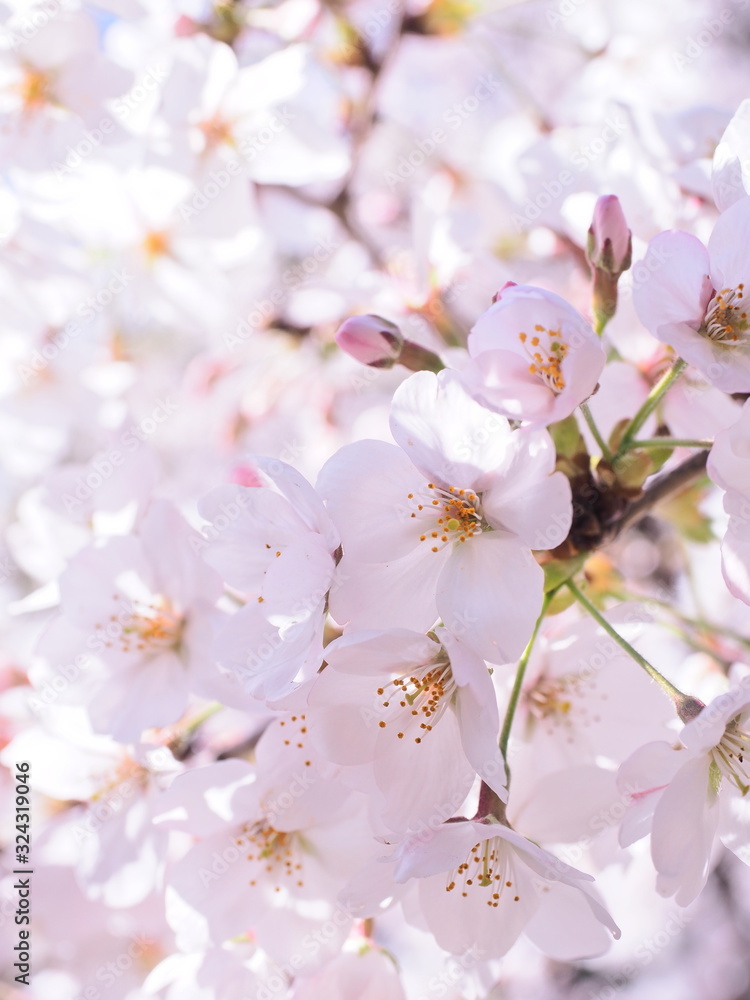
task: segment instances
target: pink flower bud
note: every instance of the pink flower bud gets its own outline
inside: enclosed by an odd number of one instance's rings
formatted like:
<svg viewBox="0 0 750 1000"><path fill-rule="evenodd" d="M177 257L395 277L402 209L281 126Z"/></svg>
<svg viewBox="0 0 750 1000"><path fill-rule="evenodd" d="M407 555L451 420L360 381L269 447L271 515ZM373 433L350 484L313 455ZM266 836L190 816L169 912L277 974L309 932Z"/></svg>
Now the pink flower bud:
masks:
<svg viewBox="0 0 750 1000"><path fill-rule="evenodd" d="M174 29L176 37L188 37L195 34L200 30L200 26L193 20L182 13L175 22Z"/></svg>
<svg viewBox="0 0 750 1000"><path fill-rule="evenodd" d="M613 195L599 197L596 204L592 224L588 232L587 257L592 267L617 277L630 267L632 252L632 241L631 232L628 227L618 198Z"/></svg>
<svg viewBox="0 0 750 1000"><path fill-rule="evenodd" d="M335 339L340 348L361 363L378 368L390 368L399 360L404 340L398 326L381 317L369 314L348 318L337 331Z"/></svg>

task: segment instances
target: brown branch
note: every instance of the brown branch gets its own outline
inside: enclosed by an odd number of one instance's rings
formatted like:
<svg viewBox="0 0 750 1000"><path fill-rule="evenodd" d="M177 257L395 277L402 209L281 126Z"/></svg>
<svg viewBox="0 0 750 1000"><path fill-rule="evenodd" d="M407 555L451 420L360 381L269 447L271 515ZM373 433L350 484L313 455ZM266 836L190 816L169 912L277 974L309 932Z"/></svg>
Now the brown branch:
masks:
<svg viewBox="0 0 750 1000"><path fill-rule="evenodd" d="M650 513L652 509L662 501L675 495L699 479L705 472L709 452L705 450L692 456L677 467L654 481L639 499L630 504L623 514L606 526L602 540L603 544L613 541L626 529Z"/></svg>

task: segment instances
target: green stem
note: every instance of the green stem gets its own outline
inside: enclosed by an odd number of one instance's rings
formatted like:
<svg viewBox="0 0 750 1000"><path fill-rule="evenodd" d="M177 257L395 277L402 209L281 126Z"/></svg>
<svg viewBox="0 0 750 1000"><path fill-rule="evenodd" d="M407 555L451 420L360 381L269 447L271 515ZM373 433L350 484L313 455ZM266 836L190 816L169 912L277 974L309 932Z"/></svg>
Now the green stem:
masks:
<svg viewBox="0 0 750 1000"><path fill-rule="evenodd" d="M220 702L213 702L191 719L180 732L180 736L183 738L190 736L206 721L225 707Z"/></svg>
<svg viewBox="0 0 750 1000"><path fill-rule="evenodd" d="M611 317L605 314L597 313L595 316L594 329L597 335L601 337Z"/></svg>
<svg viewBox="0 0 750 1000"><path fill-rule="evenodd" d="M636 434L656 408L665 394L687 366L687 362L677 357L672 366L652 388L643 404L632 419L623 436L617 451L618 456L629 449Z"/></svg>
<svg viewBox="0 0 750 1000"><path fill-rule="evenodd" d="M545 594L541 611L536 623L531 637L519 661L514 682L499 739L499 746L504 758L507 785L510 786L510 771L507 756L507 746L514 717L521 691L525 673L531 653L543 620L556 591L552 591Z"/></svg>
<svg viewBox="0 0 750 1000"><path fill-rule="evenodd" d="M580 409L593 436L602 453L602 455L609 463L612 459L612 454L607 444L599 431L589 407L588 402L585 401L580 404Z"/></svg>
<svg viewBox="0 0 750 1000"><path fill-rule="evenodd" d="M446 367L437 354L430 350L409 340L405 340L402 347L397 363L414 372L425 370L437 373Z"/></svg>
<svg viewBox="0 0 750 1000"><path fill-rule="evenodd" d="M644 449L653 448L674 448L679 447L703 449L709 449L713 446L713 441L708 439L703 440L695 439L680 439L664 437L664 438L645 439L632 441L626 450Z"/></svg>
<svg viewBox="0 0 750 1000"><path fill-rule="evenodd" d="M685 723L695 717L704 706L699 700L685 694L676 687L666 678L617 632L575 584L570 579L565 582L575 598L589 614L600 626L662 689L673 701L678 715Z"/></svg>

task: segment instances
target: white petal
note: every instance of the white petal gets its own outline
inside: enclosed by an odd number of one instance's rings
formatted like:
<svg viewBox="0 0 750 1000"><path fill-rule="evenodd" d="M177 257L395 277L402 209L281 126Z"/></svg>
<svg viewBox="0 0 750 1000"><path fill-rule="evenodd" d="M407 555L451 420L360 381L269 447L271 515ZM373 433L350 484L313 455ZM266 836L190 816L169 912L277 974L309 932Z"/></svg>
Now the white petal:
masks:
<svg viewBox="0 0 750 1000"><path fill-rule="evenodd" d="M456 711L464 754L476 772L503 801L507 801L507 792L504 759L498 747L499 725L499 715L494 687L487 671L482 662L483 678L480 684L466 685L459 688L456 697Z"/></svg>
<svg viewBox="0 0 750 1000"><path fill-rule="evenodd" d="M496 532L486 532L455 545L438 582L437 605L444 624L467 645L485 659L493 663L507 663L519 657L531 635L542 604L543 572L528 550L513 538Z"/></svg>
<svg viewBox="0 0 750 1000"><path fill-rule="evenodd" d="M590 838L616 821L621 814L621 800L617 789L615 775L593 764L588 764L550 772L535 783L532 794L509 814L515 827L523 831L526 836L540 843L573 843Z"/></svg>
<svg viewBox="0 0 750 1000"><path fill-rule="evenodd" d="M708 242L708 249L711 265L711 276L714 286L718 290L725 288L735 289L742 282L750 293L750 252L747 247L750 236L750 197L744 197L727 209L716 222Z"/></svg>
<svg viewBox="0 0 750 1000"><path fill-rule="evenodd" d="M539 897L531 874L517 858L511 858L507 876L513 884L510 889L502 884L497 907L487 906L493 888L473 885L464 890L461 882L457 877L455 889L446 892L447 876L439 875L424 879L419 885L419 898L426 921L438 944L454 954L462 954L471 948L483 959L503 957L517 940L539 905Z"/></svg>
<svg viewBox="0 0 750 1000"><path fill-rule="evenodd" d="M552 883L541 895L540 905L525 930L530 940L548 956L559 961L573 961L578 959L595 957L606 952L611 945L611 937L602 922L602 913L607 913L597 899L589 897L589 888L573 887L559 883ZM609 927L619 936L619 931L607 914ZM597 910L592 909L592 902L598 903Z"/></svg>
<svg viewBox="0 0 750 1000"><path fill-rule="evenodd" d="M335 564L322 536L309 532L288 545L279 556L271 561L263 581L261 610L268 621L279 627L303 621L309 618L322 616L325 599L334 573Z"/></svg>
<svg viewBox="0 0 750 1000"><path fill-rule="evenodd" d="M160 794L153 822L168 829L182 830L204 838L218 832L231 821L240 822L257 814L257 790L255 786L255 775L252 766L244 760L228 759L194 769L177 776L167 790Z"/></svg>
<svg viewBox="0 0 750 1000"><path fill-rule="evenodd" d="M663 791L685 761L685 752L673 749L671 745L662 741L655 741L639 748L622 764L618 772L617 785L620 793L631 802L622 822L619 838L621 846L626 847L649 834L655 808Z"/></svg>
<svg viewBox="0 0 750 1000"><path fill-rule="evenodd" d="M377 783L384 795L383 820L394 833L403 834L449 818L458 812L471 787L475 776L462 751L461 740L455 715L447 709L430 731L421 730L418 723L409 728L404 725L404 739L397 738L396 722L380 730L374 765L374 772Z"/></svg>
<svg viewBox="0 0 750 1000"><path fill-rule="evenodd" d="M503 469L503 479L482 496L482 510L489 521L497 528L504 528L516 534L530 549L551 549L562 543L568 535L572 520L572 500L569 480L560 472L548 473L548 467L554 467L554 448L546 431L538 432L515 431L512 437L508 461Z"/></svg>
<svg viewBox="0 0 750 1000"><path fill-rule="evenodd" d="M745 100L740 105L727 127L714 152L712 176L712 193L718 208L722 212L750 192L750 131L747 126L750 115L750 101Z"/></svg>
<svg viewBox="0 0 750 1000"><path fill-rule="evenodd" d="M415 373L398 387L394 395L391 416L391 430L395 439L416 466L428 479L444 487L452 486L482 490L492 479L492 472L502 463L511 431L506 419L487 410L473 399L462 385L456 373L446 371L438 375L428 372Z"/></svg>
<svg viewBox="0 0 750 1000"><path fill-rule="evenodd" d="M417 503L409 498L425 490L426 484L407 456L398 448L385 442L366 440L342 447L324 466L318 480L318 489L327 502L329 512L341 535L344 553L360 562L375 563L389 562L407 554L419 544L419 536L425 529L419 516L411 517L412 513L418 514Z"/></svg>
<svg viewBox="0 0 750 1000"><path fill-rule="evenodd" d="M657 890L664 896L675 896L680 905L686 906L699 894L706 882L719 815L718 801L709 784L709 755L702 755L686 762L664 791L654 811L651 844L652 859L657 870Z"/></svg>
<svg viewBox="0 0 750 1000"><path fill-rule="evenodd" d="M287 499L270 489L232 485L226 485L214 489L199 502L199 510L202 516L212 524L205 531L210 543L205 550L204 559L217 570L230 585L243 592L257 596L260 590L262 576L276 551L282 551L288 544L308 533L308 528Z"/></svg>
<svg viewBox="0 0 750 1000"><path fill-rule="evenodd" d="M676 229L658 234L649 244L644 260L633 268L633 300L639 320L659 339L670 343L668 329L676 324L690 324L695 331L704 318L706 306L711 293L708 251L696 237Z"/></svg>
<svg viewBox="0 0 750 1000"><path fill-rule="evenodd" d="M437 615L435 592L438 575L451 554L447 547L435 554L424 544L401 559L381 564L359 563L345 556L338 565L329 600L331 614L337 622L353 630L368 629L401 628L427 631L435 622Z"/></svg>

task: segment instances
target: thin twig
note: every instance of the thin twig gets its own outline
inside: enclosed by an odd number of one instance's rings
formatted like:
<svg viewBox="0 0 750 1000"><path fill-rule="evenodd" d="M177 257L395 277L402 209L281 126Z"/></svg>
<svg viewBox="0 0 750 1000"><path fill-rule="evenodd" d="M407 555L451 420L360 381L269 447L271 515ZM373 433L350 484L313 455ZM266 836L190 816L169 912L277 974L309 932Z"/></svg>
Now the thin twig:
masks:
<svg viewBox="0 0 750 1000"><path fill-rule="evenodd" d="M705 472L709 452L705 450L692 456L668 473L655 480L639 499L635 501L625 510L623 514L606 527L603 542L608 543L615 539L626 529L647 515L658 503L675 495L699 479Z"/></svg>

